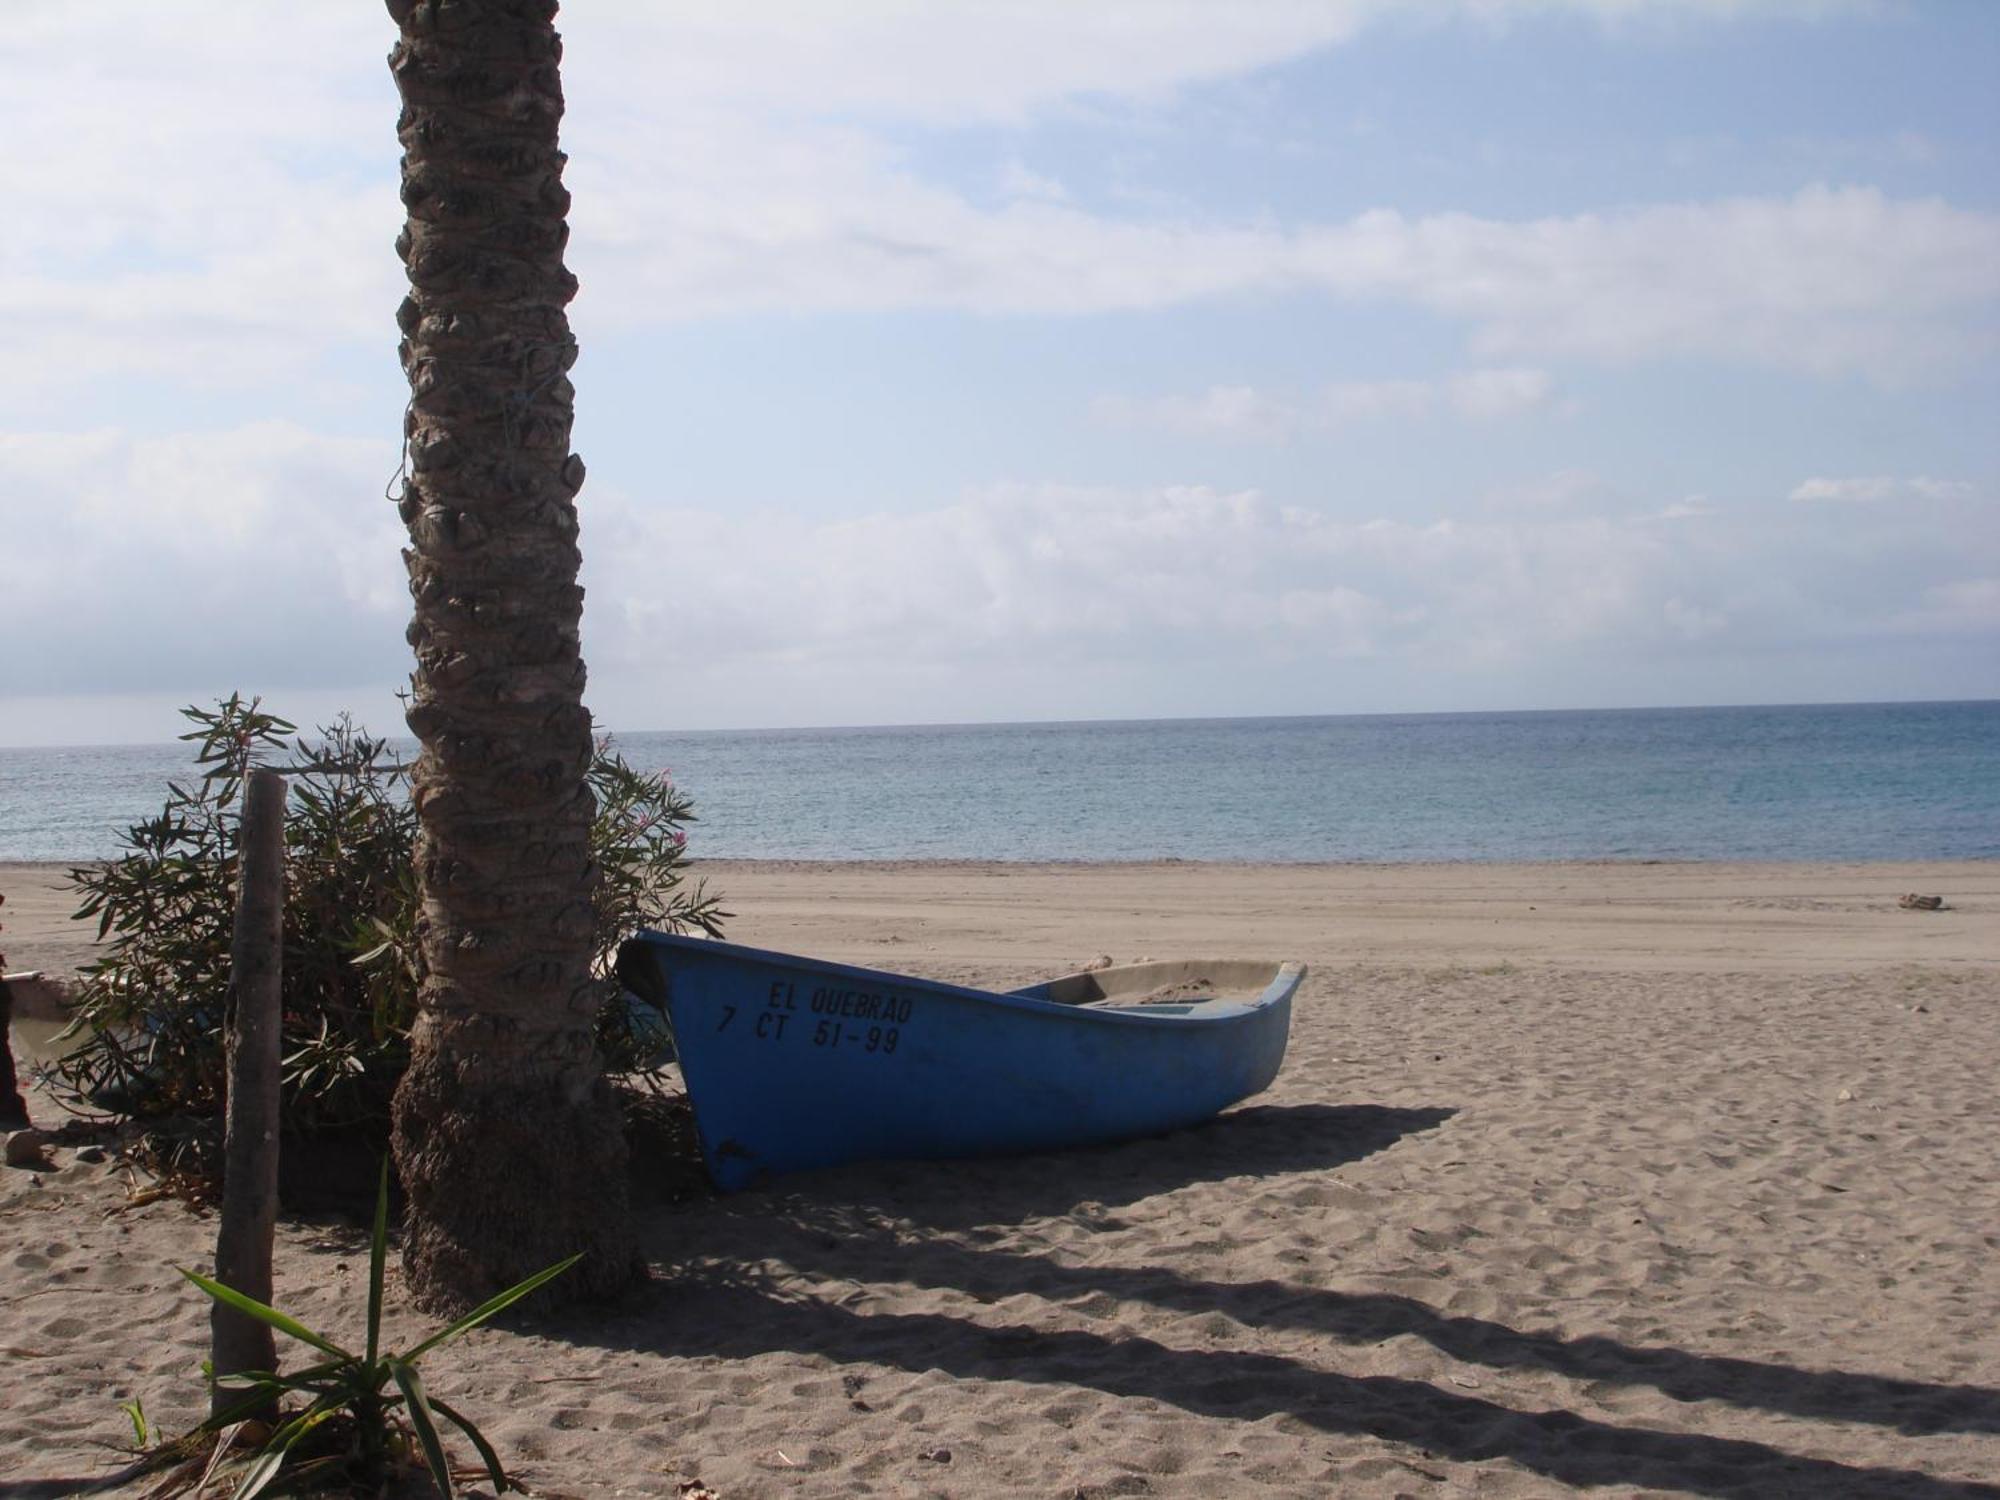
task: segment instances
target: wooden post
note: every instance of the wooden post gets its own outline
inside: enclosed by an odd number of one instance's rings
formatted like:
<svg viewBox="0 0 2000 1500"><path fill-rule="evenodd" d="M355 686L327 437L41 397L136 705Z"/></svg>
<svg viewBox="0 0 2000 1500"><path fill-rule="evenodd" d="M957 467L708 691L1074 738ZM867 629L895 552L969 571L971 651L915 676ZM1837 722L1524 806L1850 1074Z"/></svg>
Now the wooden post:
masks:
<svg viewBox="0 0 2000 1500"><path fill-rule="evenodd" d="M277 1203L284 852L285 778L273 770L255 769L247 777L239 850L239 893L231 953L231 1014L227 1044L228 1075L225 1132L225 1179L217 1241L216 1280L268 1305L272 1297L272 1257ZM212 1362L216 1375L277 1368L274 1334L267 1326L217 1302L211 1308ZM242 1400L241 1391L212 1390L212 1415Z"/></svg>
<svg viewBox="0 0 2000 1500"><path fill-rule="evenodd" d="M11 1043L11 1030L13 1006L12 992L4 976L5 954L0 951L0 1129L10 1130L29 1127L30 1123L24 1098L20 1095ZM5 894L0 892L0 906L5 904Z"/></svg>
<svg viewBox="0 0 2000 1500"><path fill-rule="evenodd" d="M0 977L0 1131L29 1128L30 1122L25 1101L19 1090L16 1067L11 1045L11 1031L13 1002L12 991L4 977Z"/></svg>

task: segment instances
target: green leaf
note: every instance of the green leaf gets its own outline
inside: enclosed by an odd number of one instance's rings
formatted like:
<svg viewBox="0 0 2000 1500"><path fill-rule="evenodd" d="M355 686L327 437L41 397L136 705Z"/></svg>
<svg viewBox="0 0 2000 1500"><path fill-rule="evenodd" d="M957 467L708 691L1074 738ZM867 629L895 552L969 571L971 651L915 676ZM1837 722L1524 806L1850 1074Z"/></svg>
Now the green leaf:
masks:
<svg viewBox="0 0 2000 1500"><path fill-rule="evenodd" d="M179 1268L181 1274L214 1299L300 1341L345 1361L354 1361L354 1356L285 1314L234 1289L185 1268Z"/></svg>
<svg viewBox="0 0 2000 1500"><path fill-rule="evenodd" d="M233 1496L233 1500L254 1500L278 1475L291 1449L313 1430L334 1415L338 1405L323 1400L277 1429L253 1463Z"/></svg>
<svg viewBox="0 0 2000 1500"><path fill-rule="evenodd" d="M391 1359L388 1363L394 1380L406 1399L408 1416L418 1438L434 1480L448 1500L455 1494L446 1457L419 1374L412 1364L400 1359Z"/></svg>
<svg viewBox="0 0 2000 1500"><path fill-rule="evenodd" d="M507 1290L500 1293L468 1314L430 1337L401 1357L406 1361L413 1362L424 1353L448 1342L491 1318L567 1270L582 1258L583 1252L578 1252Z"/></svg>
<svg viewBox="0 0 2000 1500"><path fill-rule="evenodd" d="M202 1423L203 1428L212 1429L251 1412L274 1396L289 1392L318 1396L345 1389L346 1383L339 1376L353 1368L351 1360L342 1359L311 1366L289 1374L263 1371L248 1371L216 1376L211 1361L202 1361L203 1372L218 1389L252 1391L258 1393Z"/></svg>
<svg viewBox="0 0 2000 1500"><path fill-rule="evenodd" d="M479 1453L493 1482L496 1496L504 1493L510 1488L518 1488L506 1473L490 1443L472 1422L442 1400L429 1397L431 1407L452 1421L472 1443Z"/></svg>
<svg viewBox="0 0 2000 1500"><path fill-rule="evenodd" d="M290 1445L282 1448L267 1445L248 1469L232 1500L252 1500L275 1479L283 1464Z"/></svg>
<svg viewBox="0 0 2000 1500"><path fill-rule="evenodd" d="M211 1377L211 1384L217 1388L227 1390L284 1390L314 1388L301 1385L298 1377L289 1377L266 1371L246 1371Z"/></svg>
<svg viewBox="0 0 2000 1500"><path fill-rule="evenodd" d="M385 1155L380 1168L377 1200L371 1242L368 1297L366 1319L366 1362L372 1369L379 1356L387 1246L387 1227L390 1167L389 1158Z"/></svg>

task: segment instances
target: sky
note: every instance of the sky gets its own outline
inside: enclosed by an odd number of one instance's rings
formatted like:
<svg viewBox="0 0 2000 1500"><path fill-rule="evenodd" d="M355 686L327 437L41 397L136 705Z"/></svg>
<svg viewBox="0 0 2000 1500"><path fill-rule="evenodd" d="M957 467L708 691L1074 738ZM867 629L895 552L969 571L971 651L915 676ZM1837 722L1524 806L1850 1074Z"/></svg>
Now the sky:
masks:
<svg viewBox="0 0 2000 1500"><path fill-rule="evenodd" d="M589 706L610 730L2000 697L2000 5L1819 0L841 0L574 0L562 15L577 397ZM386 10L364 0L4 0L0 252L0 745L168 740L180 706L242 691L305 723L345 710L397 732L409 609L391 489L407 392L396 358L398 156Z"/></svg>

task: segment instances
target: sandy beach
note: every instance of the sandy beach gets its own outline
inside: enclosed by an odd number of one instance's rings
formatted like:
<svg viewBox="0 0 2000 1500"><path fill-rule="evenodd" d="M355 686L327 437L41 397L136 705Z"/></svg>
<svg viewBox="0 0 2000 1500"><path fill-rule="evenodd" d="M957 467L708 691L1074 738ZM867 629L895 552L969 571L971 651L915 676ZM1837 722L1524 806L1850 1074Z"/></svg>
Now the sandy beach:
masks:
<svg viewBox="0 0 2000 1500"><path fill-rule="evenodd" d="M1116 1147L1012 1160L846 1167L733 1197L643 1208L654 1280L626 1304L525 1331L482 1330L436 1360L431 1388L477 1419L531 1486L548 1494L772 1496L1818 1496L2000 1497L2000 1119L2000 864L1248 866L753 863L699 866L729 901L732 939L957 980L1016 984L1097 958L1286 957L1312 965L1277 1085L1202 1129ZM11 1380L0 1424L0 1497L60 1495L113 1468L133 1397L168 1431L199 1417L207 1304L174 1273L212 1256L214 1223L166 1201L128 1207L125 1173L58 1149L55 1171L0 1170L0 1340ZM359 1324L365 1236L346 1222L288 1218L279 1226L279 1304L338 1335ZM65 972L89 955L54 866L0 866L9 967ZM1905 891L1942 894L1944 911L1900 909ZM392 1338L428 1326L399 1307Z"/></svg>

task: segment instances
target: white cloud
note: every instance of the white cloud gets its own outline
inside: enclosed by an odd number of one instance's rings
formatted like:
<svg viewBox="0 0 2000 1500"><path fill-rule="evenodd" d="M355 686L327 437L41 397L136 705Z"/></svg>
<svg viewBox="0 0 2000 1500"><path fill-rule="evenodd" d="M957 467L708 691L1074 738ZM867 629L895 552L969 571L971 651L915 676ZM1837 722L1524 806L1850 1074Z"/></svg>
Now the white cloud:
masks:
<svg viewBox="0 0 2000 1500"><path fill-rule="evenodd" d="M1663 620L1668 629L1688 641L1699 641L1720 635L1729 625L1729 617L1721 611L1690 604L1675 595L1666 599L1662 608Z"/></svg>
<svg viewBox="0 0 2000 1500"><path fill-rule="evenodd" d="M1566 468L1529 479L1515 481L1492 488L1481 498L1487 510L1550 513L1573 512L1586 507L1600 513L1617 508L1618 498L1612 485L1600 473L1584 468Z"/></svg>
<svg viewBox="0 0 2000 1500"><path fill-rule="evenodd" d="M1899 500L1957 500L1969 498L1975 493L1973 485L1963 481L1942 480L1926 477L1863 476L1840 478L1815 477L1804 481L1791 492L1789 498L1796 502L1817 503L1821 502L1871 504Z"/></svg>
<svg viewBox="0 0 2000 1500"><path fill-rule="evenodd" d="M1539 14L1570 12L1585 14L1606 25L1652 24L1745 16L1767 19L1775 17L1815 18L1868 8L1877 0L1461 0L1447 8L1496 25Z"/></svg>
<svg viewBox="0 0 2000 1500"><path fill-rule="evenodd" d="M1611 512L1568 505L1476 518L1336 520L1314 509L1201 486L1136 491L1022 484L979 490L937 510L816 524L783 516L644 511L600 494L586 536L587 646L594 668L630 673L670 652L755 674L780 661L838 678L861 669L925 671L1043 662L1061 673L1133 654L1151 661L1228 657L1253 674L1279 661L1368 658L1418 669L1475 657L1495 663L1676 650L1693 641L1749 649L1906 634L1917 612L1946 634L1987 630L1988 577L2000 563L2000 538L1969 540L1956 527L1914 535L1863 510L1837 525L1808 522L1791 510L1735 516L1706 512L1703 526L1661 526L1658 507ZM1547 487L1568 502L1612 497L1595 475L1560 474Z"/></svg>
<svg viewBox="0 0 2000 1500"><path fill-rule="evenodd" d="M902 173L884 148L853 132L736 133L717 153L712 133L652 128L578 158L577 257L601 309L652 322L726 313L948 308L984 313L1082 314L1150 309L1230 295L1316 294L1356 302L1413 304L1466 325L1474 351L1487 358L1559 356L1618 363L1667 357L1715 358L1826 375L1855 371L1899 382L1991 352L2000 293L2000 216L1861 188L1809 188L1789 197L1675 204L1530 221L1373 211L1343 223L1294 225L1113 219L1065 204L1020 198L991 210Z"/></svg>
<svg viewBox="0 0 2000 1500"><path fill-rule="evenodd" d="M919 174L883 123L1017 122L1092 100L1163 101L1194 83L1247 73L1341 41L1399 8L1378 0L1234 5L1225 27L1201 0L1092 6L1037 0L1002 7L866 0L850 5L578 6L564 15L575 266L587 287L576 314L587 335L731 313L922 309L1072 315L1158 308L1214 297L1308 294L1418 306L1463 324L1481 359L1711 357L1806 371L1907 379L1993 350L2000 285L2000 216L1858 188L1814 188L1789 197L1664 205L1529 221L1383 210L1340 222L1236 221L1195 212L1130 219L1084 210L1022 167L996 207ZM394 255L395 98L381 60L393 33L380 9L332 3L227 6L214 26L187 28L171 10L138 0L28 8L0 49L0 87L37 142L0 160L0 197L15 207L0 254L0 394L42 396L124 373L243 388L299 375L332 345L393 342L387 320L402 287ZM1729 4L1565 0L1596 17L1727 15ZM1502 17L1554 7L1466 2L1425 14Z"/></svg>
<svg viewBox="0 0 2000 1500"><path fill-rule="evenodd" d="M1001 172L1000 191L1005 197L1019 199L1040 199L1055 202L1068 202L1072 196L1059 180L1037 173L1018 160L1010 160Z"/></svg>
<svg viewBox="0 0 2000 1500"><path fill-rule="evenodd" d="M1217 385L1195 395L1171 394L1157 397L1101 396L1092 403L1092 416L1103 424L1240 440L1284 441L1305 433L1356 425L1415 420L1443 411L1462 419L1485 422L1517 417L1548 405L1553 388L1552 378L1542 370L1511 368L1462 372L1438 381L1407 379L1334 382L1306 396L1261 390L1247 385Z"/></svg>
<svg viewBox="0 0 2000 1500"><path fill-rule="evenodd" d="M1469 20L1490 25L1550 13L1580 13L1614 28L1638 21L1727 19L1747 11L1808 16L1846 7L1826 0L1417 0L1231 0L1224 22L1212 0L1076 4L1074 0L1011 0L1006 4L931 0L700 0L668 7L601 0L564 11L565 67L579 103L597 85L606 94L628 94L636 76L661 98L801 115L841 113L943 124L1021 120L1037 110L1082 97L1153 100L1192 84L1238 75L1351 39L1372 24Z"/></svg>
<svg viewBox="0 0 2000 1500"><path fill-rule="evenodd" d="M799 116L840 113L942 124L1019 121L1037 109L1082 95L1146 100L1202 80L1231 76L1344 40L1389 6L1385 0L1249 0L1232 6L1224 26L1207 0L1149 0L1144 4L1074 4L1067 0L1013 0L1006 5L926 3L922 0L845 0L837 7L814 0L708 0L666 8L634 3L571 7L561 19L573 113L585 112L593 98L651 98Z"/></svg>
<svg viewBox="0 0 2000 1500"><path fill-rule="evenodd" d="M1883 507L1743 507L1674 526L1590 473L1572 470L1519 490L1512 510L1467 503L1434 518L1337 519L1313 507L1199 485L1144 489L1021 484L982 488L933 509L815 521L795 516L643 507L600 483L585 504L586 655L606 692L593 706L622 724L850 721L864 687L876 716L924 700L925 686L988 680L1018 684L1002 717L1088 685L1181 677L1303 691L1334 663L1370 668L1385 682L1470 672L1547 674L1563 663L1682 660L1688 652L1745 654L1867 643L1947 641L1975 654L2000 631L2000 535L1979 526L1979 500L1946 497L1936 524L1914 529ZM283 423L143 440L109 432L0 440L0 527L10 539L9 588L0 598L0 639L34 644L4 657L0 703L42 702L79 689L195 700L239 685L318 712L306 689L359 683L381 695L407 672L400 527L381 490L395 456L386 444L327 441Z"/></svg>
<svg viewBox="0 0 2000 1500"><path fill-rule="evenodd" d="M1477 368L1434 377L1276 390L1254 378L1181 395L1107 398L1106 419L1267 442L1363 421L1501 421L1564 407L1542 363L1707 359L1893 381L1944 371L1995 350L2000 214L1855 186L1524 219L1456 213L1233 217L1185 203L1099 212L1023 160L972 185L945 179L923 131L1048 121L1142 129L1190 87L1255 73L1381 24L1578 10L1608 25L1749 13L1749 0L1244 1L1220 27L1211 0L1077 6L1069 0L957 6L908 0L700 0L673 8L596 0L564 11L579 331L644 332L713 315L901 310L1076 315L1301 296L1418 310L1462 336ZM223 0L202 28L154 0L17 6L0 41L0 89L35 141L0 158L0 397L31 432L0 436L0 509L10 576L0 627L0 696L184 684L186 697L284 674L299 683L401 675L400 529L379 494L394 452L252 417L283 401L315 413L319 366L370 348L394 397L396 99L382 61L393 31L379 4ZM621 507L608 473L585 495L592 653L636 672L685 641L749 682L778 662L886 678L966 658L1049 670L1238 651L1245 661L1526 659L1599 645L1827 639L1891 631L1990 634L1995 540L1964 481L1873 476L1808 478L1794 497L1836 503L1774 519L1626 499L1594 475L1563 476L1458 510L1473 518L1350 525L1227 489L991 489L915 514L827 523ZM174 435L163 397L203 387L233 407L223 431ZM1958 525L1896 526L1893 499L1957 508Z"/></svg>
<svg viewBox="0 0 2000 1500"><path fill-rule="evenodd" d="M1824 374L1853 370L1894 379L1991 351L1995 344L1994 307L2000 300L2000 216L1958 209L1937 200L1894 200L1873 189L1814 187L1788 198L1730 199L1515 223L1450 213L1412 220L1393 212L1369 213L1347 225L1299 232L1299 274L1340 295L1402 298L1471 323L1475 348L1488 355L1559 354L1618 362L1667 356L1708 356Z"/></svg>
<svg viewBox="0 0 2000 1500"><path fill-rule="evenodd" d="M1464 416L1477 420L1500 420L1542 408L1550 399L1553 383L1547 371L1525 368L1478 370L1456 375L1448 383L1448 397L1454 408Z"/></svg>
<svg viewBox="0 0 2000 1500"><path fill-rule="evenodd" d="M1718 508L1710 504L1704 495L1691 495L1680 501L1672 502L1657 512L1654 518L1661 521L1674 522L1701 519L1715 516L1721 513Z"/></svg>
<svg viewBox="0 0 2000 1500"><path fill-rule="evenodd" d="M1309 417L1313 426L1328 427L1410 419L1426 415L1435 405L1437 390L1431 382L1407 379L1337 382L1324 387L1309 404Z"/></svg>
<svg viewBox="0 0 2000 1500"><path fill-rule="evenodd" d="M8 538L7 587L0 591L0 638L10 643L0 670L0 696L63 693L85 683L104 691L166 690L198 698L240 686L247 691L401 677L408 602L399 555L402 526L382 492L396 460L393 443L330 439L275 421L219 432L140 438L115 432L0 435L0 533Z"/></svg>
<svg viewBox="0 0 2000 1500"><path fill-rule="evenodd" d="M34 122L33 141L0 156L0 197L10 204L8 233L0 238L0 394L35 395L129 373L169 377L176 385L253 386L311 363L332 341L367 338L391 345L401 273L390 246L401 218L395 195L394 92L381 61L390 33L385 12L347 5L226 5L195 28L171 8L134 0L96 0L85 6L11 6L0 51L0 89L14 118Z"/></svg>
<svg viewBox="0 0 2000 1500"><path fill-rule="evenodd" d="M1293 435L1302 416L1295 398L1267 392L1245 385L1213 386L1198 395L1169 395L1146 398L1115 395L1100 396L1092 404L1092 417L1099 422L1112 427L1149 428L1187 434L1245 440L1283 440Z"/></svg>
<svg viewBox="0 0 2000 1500"><path fill-rule="evenodd" d="M1944 634L1986 636L2000 640L2000 577L1978 577L1953 580L1925 587L1916 606L1896 617L1897 628L1924 635Z"/></svg>

